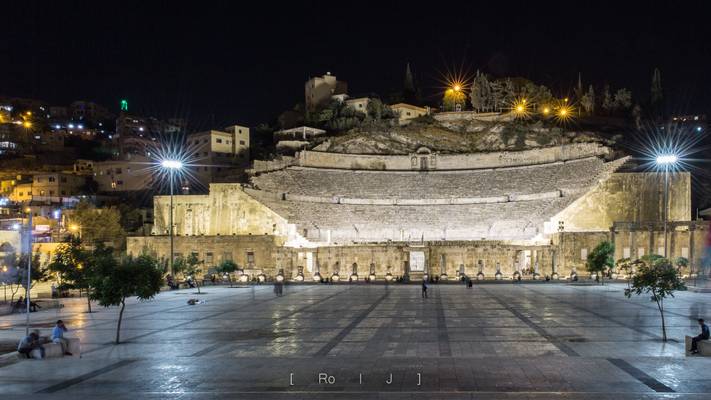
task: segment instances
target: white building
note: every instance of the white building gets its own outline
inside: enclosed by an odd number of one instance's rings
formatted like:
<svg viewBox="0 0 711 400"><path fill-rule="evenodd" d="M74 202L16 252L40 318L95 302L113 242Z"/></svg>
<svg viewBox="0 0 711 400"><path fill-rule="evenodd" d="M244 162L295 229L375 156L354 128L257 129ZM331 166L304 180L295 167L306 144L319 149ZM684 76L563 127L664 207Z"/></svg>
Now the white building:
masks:
<svg viewBox="0 0 711 400"><path fill-rule="evenodd" d="M408 123L412 119L429 114L428 108L420 107L404 103L398 103L390 106L393 111L399 115L399 120L400 124Z"/></svg>
<svg viewBox="0 0 711 400"><path fill-rule="evenodd" d="M209 183L217 182L233 173L238 169L248 167L250 155L250 129L244 126L234 125L226 128L222 131L212 130L190 134L186 141L186 150L192 153L190 157L191 163L196 165L192 167L192 175L198 182L187 182L192 186L197 183L198 190L207 189Z"/></svg>
<svg viewBox="0 0 711 400"><path fill-rule="evenodd" d="M314 110L320 105L326 102L334 95L344 94L347 93L347 83L343 81L338 81L335 76L328 72L321 77L314 77L308 80L305 84L305 105L308 110Z"/></svg>

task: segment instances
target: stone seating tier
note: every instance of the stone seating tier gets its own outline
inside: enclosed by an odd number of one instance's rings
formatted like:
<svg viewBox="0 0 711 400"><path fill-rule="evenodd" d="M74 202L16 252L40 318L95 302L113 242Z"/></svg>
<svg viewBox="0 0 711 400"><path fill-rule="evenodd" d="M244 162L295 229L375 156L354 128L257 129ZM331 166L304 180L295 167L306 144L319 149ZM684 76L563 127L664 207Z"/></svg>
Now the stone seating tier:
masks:
<svg viewBox="0 0 711 400"><path fill-rule="evenodd" d="M324 241L329 234L331 241L357 239L361 241L380 240L408 240L424 238L426 240L453 240L531 238L537 234L545 221L574 201L575 197L558 197L526 201L499 203L431 205L426 207L398 205L394 206L320 203L282 200L271 193L250 189L247 193L286 219L290 223L296 225L299 233L316 241Z"/></svg>
<svg viewBox="0 0 711 400"><path fill-rule="evenodd" d="M593 157L585 159L547 164L542 166L519 167L483 170L410 172L386 171L354 171L293 167L260 175L252 178L252 187L295 201L325 203L390 205L395 204L450 204L495 203L532 200L582 193L598 181L604 173L616 169L621 161L606 163L601 159Z"/></svg>

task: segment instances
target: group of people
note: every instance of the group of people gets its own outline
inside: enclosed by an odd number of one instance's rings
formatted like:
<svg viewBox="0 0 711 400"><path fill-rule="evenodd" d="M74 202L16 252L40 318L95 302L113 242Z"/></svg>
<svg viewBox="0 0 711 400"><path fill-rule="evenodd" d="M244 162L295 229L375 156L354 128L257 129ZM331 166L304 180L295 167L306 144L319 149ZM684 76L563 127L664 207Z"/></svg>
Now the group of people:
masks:
<svg viewBox="0 0 711 400"><path fill-rule="evenodd" d="M34 330L20 341L17 351L28 359L32 357L31 353L35 350L39 350L41 359L45 357L45 349L42 345L43 343L38 330ZM69 341L64 337L64 333L68 331L67 327L62 320L58 320L53 328L51 336L51 341L54 343L60 344L63 354L71 356L73 354L68 351L69 345Z"/></svg>
<svg viewBox="0 0 711 400"><path fill-rule="evenodd" d="M27 304L27 302L21 295L16 302L12 305L12 312L22 312L26 310ZM37 312L39 308L43 308L42 307L33 301L30 300L30 304L29 306L30 312Z"/></svg>

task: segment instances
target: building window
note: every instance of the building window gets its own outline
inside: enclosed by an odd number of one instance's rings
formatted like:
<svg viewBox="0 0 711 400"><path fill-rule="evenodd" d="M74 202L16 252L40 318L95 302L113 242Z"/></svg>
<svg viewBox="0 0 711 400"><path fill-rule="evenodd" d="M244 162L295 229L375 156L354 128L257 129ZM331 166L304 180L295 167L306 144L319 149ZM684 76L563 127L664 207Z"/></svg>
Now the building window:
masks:
<svg viewBox="0 0 711 400"><path fill-rule="evenodd" d="M582 250L581 248L581 252L580 254L581 260L587 260L588 250L587 248L583 248Z"/></svg>
<svg viewBox="0 0 711 400"><path fill-rule="evenodd" d="M205 261L205 262L210 264L213 263L213 252L206 252Z"/></svg>
<svg viewBox="0 0 711 400"><path fill-rule="evenodd" d="M66 195L66 191L62 190L64 191L61 191L61 195L65 196Z"/></svg>
<svg viewBox="0 0 711 400"><path fill-rule="evenodd" d="M411 116L411 114L409 111L407 112L406 113L407 116Z"/></svg>
<svg viewBox="0 0 711 400"><path fill-rule="evenodd" d="M222 143L222 139L218 138L216 139L216 143Z"/></svg>
<svg viewBox="0 0 711 400"><path fill-rule="evenodd" d="M254 252L249 251L246 255L248 265L249 264L253 264L255 263L255 259Z"/></svg>
<svg viewBox="0 0 711 400"><path fill-rule="evenodd" d="M241 140L239 141L240 145L245 145L245 141L243 140Z"/></svg>
<svg viewBox="0 0 711 400"><path fill-rule="evenodd" d="M65 183L67 182L67 178L65 177L61 177L60 180L60 182Z"/></svg>
<svg viewBox="0 0 711 400"><path fill-rule="evenodd" d="M625 247L624 249L623 247L623 258L630 258L631 256L631 249L629 247Z"/></svg>
<svg viewBox="0 0 711 400"><path fill-rule="evenodd" d="M688 260L689 256L689 248L687 247L682 247L681 250L681 257L687 258Z"/></svg>
<svg viewBox="0 0 711 400"><path fill-rule="evenodd" d="M121 180L119 180L115 183L117 183L117 185L123 185L123 181Z"/></svg>
<svg viewBox="0 0 711 400"><path fill-rule="evenodd" d="M645 248L643 247L639 247L637 250L637 257L638 259L644 256L645 254Z"/></svg>
<svg viewBox="0 0 711 400"><path fill-rule="evenodd" d="M40 196L44 196L45 195L45 191L44 190L40 190Z"/></svg>
<svg viewBox="0 0 711 400"><path fill-rule="evenodd" d="M49 177L48 180L48 182L55 182L55 178L53 177Z"/></svg>
<svg viewBox="0 0 711 400"><path fill-rule="evenodd" d="M657 252L658 255L665 257L665 248L663 246L659 246L661 247L658 247Z"/></svg>
<svg viewBox="0 0 711 400"><path fill-rule="evenodd" d="M241 135L242 131L240 128L238 131Z"/></svg>
<svg viewBox="0 0 711 400"><path fill-rule="evenodd" d="M53 196L54 195L54 191L52 190L50 190L49 193L50 196Z"/></svg>

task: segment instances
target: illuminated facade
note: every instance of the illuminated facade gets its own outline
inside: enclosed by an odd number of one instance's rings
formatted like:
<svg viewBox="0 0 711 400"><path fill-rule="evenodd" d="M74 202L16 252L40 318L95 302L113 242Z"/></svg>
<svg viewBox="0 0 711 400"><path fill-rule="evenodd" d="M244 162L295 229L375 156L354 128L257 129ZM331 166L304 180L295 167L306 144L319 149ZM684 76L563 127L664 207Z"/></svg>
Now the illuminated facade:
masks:
<svg viewBox="0 0 711 400"><path fill-rule="evenodd" d="M261 171L255 168L250 184L211 184L209 195L175 196L174 216L176 256L194 253L210 267L225 259L234 259L250 276L283 274L287 279L312 279L314 275L364 278L372 275L377 279L407 275L416 280L426 274L452 278L464 275L489 279L564 277L584 273L586 256L602 240L612 240L617 245L615 259L659 253L664 241L660 223L663 213L663 180L658 173L618 172L628 159L616 157L610 149L597 143L579 143L519 151L454 154L444 154L422 147L409 154L385 155L349 154L306 150L276 168ZM707 222L691 222L690 174L677 172L671 176L669 210L670 257L686 257L691 261L687 275L699 266ZM128 238L129 252L150 251L163 258L168 257L169 197L159 196L154 199L155 221L153 236Z"/></svg>

